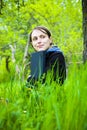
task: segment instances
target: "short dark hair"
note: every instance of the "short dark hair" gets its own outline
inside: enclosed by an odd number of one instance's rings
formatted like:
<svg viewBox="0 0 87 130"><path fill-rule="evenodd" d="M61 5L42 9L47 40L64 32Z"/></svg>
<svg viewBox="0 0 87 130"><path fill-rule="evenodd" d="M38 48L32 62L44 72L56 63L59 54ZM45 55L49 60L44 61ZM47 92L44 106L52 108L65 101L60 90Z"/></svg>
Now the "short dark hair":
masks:
<svg viewBox="0 0 87 130"><path fill-rule="evenodd" d="M47 34L49 38L51 37L51 33L47 28L47 27L42 26L38 26L34 28L30 34L30 40L28 41L32 42L31 36L33 31L37 29L38 30L42 31L42 32Z"/></svg>

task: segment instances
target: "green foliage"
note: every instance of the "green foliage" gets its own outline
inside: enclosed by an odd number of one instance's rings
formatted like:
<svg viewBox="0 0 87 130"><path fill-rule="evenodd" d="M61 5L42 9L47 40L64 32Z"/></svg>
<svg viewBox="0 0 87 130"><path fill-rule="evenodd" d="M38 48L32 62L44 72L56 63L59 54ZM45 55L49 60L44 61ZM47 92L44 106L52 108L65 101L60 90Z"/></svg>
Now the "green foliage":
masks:
<svg viewBox="0 0 87 130"><path fill-rule="evenodd" d="M48 27L52 31L53 39L54 43L59 46L64 53L67 62L78 62L82 61L83 42L82 35L82 13L81 0L46 0L48 1L42 0L36 0L28 1L30 0L22 1L15 1L7 0L3 2L3 8L1 8L0 21L0 129L7 130L5 129L12 130L54 130L87 130L87 93L87 65L79 65L77 66L73 63L68 69L68 73L67 78L63 86L60 86L51 79L49 74L47 77L46 82L44 85L40 81L36 83L36 87L34 89L26 88L23 78L23 69L22 64L24 53L25 46L27 41L28 35L31 32L32 28L38 25L43 25ZM15 55L16 61L17 62L13 63L11 57L12 55L11 50L9 47L10 43L12 46L16 45L16 53ZM6 56L10 56L9 69L10 67L10 74L6 69ZM19 65L20 71L18 74L15 70L17 64ZM29 52L31 52L33 48L29 47Z"/></svg>
<svg viewBox="0 0 87 130"><path fill-rule="evenodd" d="M2 57L10 56L10 61L12 62L11 56L12 58L11 48L8 46L11 45L16 46L15 55L16 62L15 65L18 64L20 68L23 63L24 52L28 37L28 33L30 33L32 29L33 28L38 25L42 25L46 26L51 30L53 37L52 36L54 44L58 45L64 53L66 59L67 65L69 61L70 62L81 62L83 57L82 55L83 47L82 28L82 12L81 1L79 0L78 1L72 0L51 0L53 1L47 0L49 1L42 0L28 1L30 0L23 1L19 1L21 2L8 0L7 1L3 1L3 8L1 8L0 21L0 55L2 60ZM31 53L31 47L29 47L29 53ZM1 72L2 74L2 70L0 70ZM27 60L28 62L30 61L28 60ZM14 62L13 65L14 67ZM0 61L1 63L1 59Z"/></svg>
<svg viewBox="0 0 87 130"><path fill-rule="evenodd" d="M0 129L19 130L40 130L45 130L43 129L50 130L79 130L86 130L87 128L87 101L86 103L87 97L87 93L86 95L87 89L87 85L86 81L87 73L87 64L85 65L78 66L74 64L73 68L71 65L68 75L68 76L63 86L59 86L56 82L52 81L51 83L47 81L50 80L50 77L47 78L47 80L46 84L42 84L41 82L37 82L37 84L35 88L34 89L26 88L25 84L23 82L15 80L8 83L1 84L0 87L0 93L1 97L0 102L0 113L1 111L0 118Z"/></svg>
<svg viewBox="0 0 87 130"><path fill-rule="evenodd" d="M20 46L26 45L27 37L28 33L30 32L32 28L38 25L42 25L46 26L51 30L53 35L53 39L54 43L58 45L64 52L67 57L67 53L81 52L83 48L82 45L82 18L81 1L67 0L66 1L58 0L49 1L51 0L46 1L44 0L32 1L34 2L26 1L24 2L24 6L21 1L19 4L20 7L18 11L18 3L12 2L9 0L8 0L2 10L2 14L0 19L1 21L1 28L0 32L1 36L0 43L3 47L3 44L14 44L14 42L18 42L15 44L19 45L18 48L20 48ZM24 48L21 52L21 54L24 53Z"/></svg>
<svg viewBox="0 0 87 130"><path fill-rule="evenodd" d="M8 67L9 70L6 69L6 58L3 58L0 63L0 71L1 69L0 74L0 83L3 82L7 82L14 79L16 74L15 73L15 63L14 66L12 62L9 63L9 69Z"/></svg>

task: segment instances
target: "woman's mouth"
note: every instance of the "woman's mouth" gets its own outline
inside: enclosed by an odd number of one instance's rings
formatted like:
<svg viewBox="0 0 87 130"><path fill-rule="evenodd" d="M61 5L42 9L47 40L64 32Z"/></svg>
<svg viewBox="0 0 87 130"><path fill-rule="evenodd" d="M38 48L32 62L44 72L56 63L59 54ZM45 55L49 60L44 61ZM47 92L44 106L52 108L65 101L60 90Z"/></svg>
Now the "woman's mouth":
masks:
<svg viewBox="0 0 87 130"><path fill-rule="evenodd" d="M43 45L39 45L36 47L40 48L43 48Z"/></svg>

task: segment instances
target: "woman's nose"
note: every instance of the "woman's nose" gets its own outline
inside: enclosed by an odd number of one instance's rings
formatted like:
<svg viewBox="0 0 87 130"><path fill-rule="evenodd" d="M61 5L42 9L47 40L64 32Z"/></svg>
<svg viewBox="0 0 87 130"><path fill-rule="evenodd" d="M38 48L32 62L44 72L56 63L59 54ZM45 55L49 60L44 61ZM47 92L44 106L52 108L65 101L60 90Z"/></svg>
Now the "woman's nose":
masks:
<svg viewBox="0 0 87 130"><path fill-rule="evenodd" d="M41 39L39 37L37 41L39 43L41 43Z"/></svg>

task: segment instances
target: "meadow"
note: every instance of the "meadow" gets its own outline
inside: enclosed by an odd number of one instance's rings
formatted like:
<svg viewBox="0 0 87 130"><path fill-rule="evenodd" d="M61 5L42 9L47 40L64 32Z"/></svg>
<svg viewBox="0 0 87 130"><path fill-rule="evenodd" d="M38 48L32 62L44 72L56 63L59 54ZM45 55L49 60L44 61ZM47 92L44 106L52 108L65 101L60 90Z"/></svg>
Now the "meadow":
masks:
<svg viewBox="0 0 87 130"><path fill-rule="evenodd" d="M82 16L82 5L81 0L52 0L44 1L46 0L19 1L21 2L6 0L8 1L3 1L1 10L0 11L0 130L87 130L87 63L83 64L83 43ZM30 88L26 88L26 80L30 71L28 67L25 71L23 61L24 53L26 45L28 39L28 35L32 29L38 25L42 25L46 26L51 30L53 38L54 44L58 46L63 52L65 57L67 69L67 76L65 81L63 85L61 86L57 83L53 81L49 74L44 84L39 81L34 85ZM13 62L12 55L12 49L14 49L14 60ZM28 52L31 53L32 51L31 47L29 47ZM18 73L15 71L17 66L19 67ZM29 56L26 62L29 62L30 57Z"/></svg>
<svg viewBox="0 0 87 130"><path fill-rule="evenodd" d="M39 80L37 83L32 89L26 87L26 82L11 80L12 81L6 83L2 83L0 86L0 130L54 130L86 130L87 128L87 64L82 64L78 66L74 64L74 65L69 66L68 73L67 77L64 84L60 87L56 82L52 81L50 84L50 76L48 76L45 83L43 85Z"/></svg>

